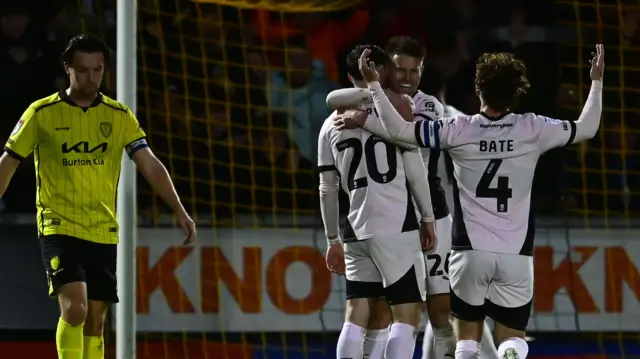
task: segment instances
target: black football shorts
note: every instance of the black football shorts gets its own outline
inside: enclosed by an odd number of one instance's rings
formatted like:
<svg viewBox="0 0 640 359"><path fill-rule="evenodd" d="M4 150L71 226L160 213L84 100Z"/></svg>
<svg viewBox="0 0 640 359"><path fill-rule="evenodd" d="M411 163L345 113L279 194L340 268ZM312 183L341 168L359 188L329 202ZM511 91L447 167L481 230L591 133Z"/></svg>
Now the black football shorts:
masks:
<svg viewBox="0 0 640 359"><path fill-rule="evenodd" d="M116 274L117 258L117 244L104 244L92 242L65 235L48 235L39 237L42 257L47 273L50 297L57 297L59 289L65 284L75 282L86 282L88 299L112 303L118 303Z"/></svg>

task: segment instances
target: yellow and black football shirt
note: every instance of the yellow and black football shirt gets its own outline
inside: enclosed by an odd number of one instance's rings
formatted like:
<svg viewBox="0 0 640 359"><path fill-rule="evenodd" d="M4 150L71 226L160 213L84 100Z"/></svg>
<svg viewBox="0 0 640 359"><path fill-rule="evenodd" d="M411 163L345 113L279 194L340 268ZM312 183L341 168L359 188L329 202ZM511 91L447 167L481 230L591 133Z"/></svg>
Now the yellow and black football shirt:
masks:
<svg viewBox="0 0 640 359"><path fill-rule="evenodd" d="M67 235L94 242L114 244L118 242L118 225L116 215L116 197L123 150L131 157L136 151L148 147L145 135L135 116L128 107L102 94L87 108L80 108L68 99L66 92L62 91L33 103L24 113L13 130L5 146L7 153L18 159L23 159L34 152L37 187L38 235Z"/></svg>

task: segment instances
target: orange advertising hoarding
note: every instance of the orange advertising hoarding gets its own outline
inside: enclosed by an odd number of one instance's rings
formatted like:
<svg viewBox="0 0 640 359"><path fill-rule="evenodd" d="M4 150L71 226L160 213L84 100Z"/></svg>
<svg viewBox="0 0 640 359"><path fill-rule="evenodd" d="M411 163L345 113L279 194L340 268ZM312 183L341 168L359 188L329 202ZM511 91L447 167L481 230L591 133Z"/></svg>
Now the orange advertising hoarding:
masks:
<svg viewBox="0 0 640 359"><path fill-rule="evenodd" d="M342 324L344 304L344 284L342 278L331 274L325 269L323 238L314 230L203 230L195 247L177 246L173 229L140 230L138 254L137 304L139 329L143 331L223 330L228 331L294 331L339 330ZM579 326L581 330L640 330L639 310L640 278L638 267L640 260L640 241L634 240L639 232L575 231L567 242L564 230L539 232L535 254L535 289L534 310L530 324L530 330L569 331Z"/></svg>

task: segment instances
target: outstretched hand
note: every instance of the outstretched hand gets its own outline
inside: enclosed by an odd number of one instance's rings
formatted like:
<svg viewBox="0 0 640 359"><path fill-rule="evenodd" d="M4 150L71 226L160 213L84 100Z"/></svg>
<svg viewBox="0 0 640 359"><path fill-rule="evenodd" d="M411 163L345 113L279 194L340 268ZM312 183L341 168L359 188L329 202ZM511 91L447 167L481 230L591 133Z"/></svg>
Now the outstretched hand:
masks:
<svg viewBox="0 0 640 359"><path fill-rule="evenodd" d="M603 79L604 67L605 67L604 62L604 48L602 44L596 44L596 53L591 53L592 57L590 61L591 65L590 74L591 80L595 81L597 80L601 81Z"/></svg>
<svg viewBox="0 0 640 359"><path fill-rule="evenodd" d="M371 52L371 49L365 49L360 57L358 62L360 71L364 79L368 83L370 83L379 81L379 75L376 69L376 64L368 59Z"/></svg>

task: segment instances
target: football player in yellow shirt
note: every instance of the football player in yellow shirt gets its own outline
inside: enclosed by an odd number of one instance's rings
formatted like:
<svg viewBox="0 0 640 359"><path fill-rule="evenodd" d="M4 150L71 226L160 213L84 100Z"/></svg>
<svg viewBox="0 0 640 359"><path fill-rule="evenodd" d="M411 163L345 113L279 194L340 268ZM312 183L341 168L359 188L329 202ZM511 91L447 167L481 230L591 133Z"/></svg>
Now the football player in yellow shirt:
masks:
<svg viewBox="0 0 640 359"><path fill-rule="evenodd" d="M38 232L44 264L49 278L49 296L58 298L61 314L55 335L59 359L104 359L103 329L108 307L117 302L116 261L118 237L118 225L116 215L117 189L123 151L134 161L138 169L156 192L170 205L187 236L184 245L195 240L196 231L194 223L183 207L166 168L153 154L135 116L129 108L99 92L109 51L101 40L87 35L72 38L61 57L70 82L69 88L32 103L19 120L5 146L5 152L0 158L0 195L4 194L15 171L22 160L34 152L37 182L37 212Z"/></svg>

